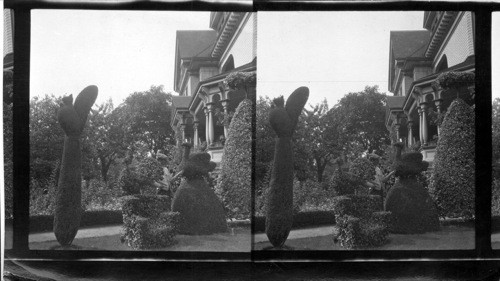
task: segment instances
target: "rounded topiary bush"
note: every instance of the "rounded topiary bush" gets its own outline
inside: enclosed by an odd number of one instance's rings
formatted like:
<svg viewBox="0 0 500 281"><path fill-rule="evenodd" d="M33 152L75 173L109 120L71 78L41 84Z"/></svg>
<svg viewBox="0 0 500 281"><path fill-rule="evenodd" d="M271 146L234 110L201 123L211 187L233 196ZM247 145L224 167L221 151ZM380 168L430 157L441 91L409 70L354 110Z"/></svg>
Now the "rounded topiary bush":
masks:
<svg viewBox="0 0 500 281"><path fill-rule="evenodd" d="M434 202L422 185L415 179L408 179L398 178L388 194L385 203L385 210L392 212L392 225L391 232L396 233L410 234L417 233L424 233L430 231L436 231L440 229L438 214Z"/></svg>
<svg viewBox="0 0 500 281"><path fill-rule="evenodd" d="M233 218L249 218L251 214L251 175L252 171L251 167L252 157L251 151L252 137L252 103L248 98L241 102L237 108L230 124L227 139L224 148L224 152L221 164L221 172L219 176L219 183L217 189L218 194L223 201L229 216Z"/></svg>
<svg viewBox="0 0 500 281"><path fill-rule="evenodd" d="M215 169L216 164L210 161L211 156L207 153L193 153L181 166L182 176L186 178L181 183L174 196L172 202L172 211L180 213L179 224L179 233L193 235L209 234L227 231L226 217L223 206L216 194L209 186L205 178L209 176L208 173Z"/></svg>
<svg viewBox="0 0 500 281"><path fill-rule="evenodd" d="M475 184L475 127L474 123L475 117L474 110L461 99L456 99L451 103L445 116L442 124L440 137L437 144L437 150L434 162L434 168L430 183L430 191L436 201L440 215L444 217L456 218L459 217L472 218L474 215L475 194L474 190Z"/></svg>
<svg viewBox="0 0 500 281"><path fill-rule="evenodd" d="M395 183L388 193L385 202L385 210L392 212L392 217L391 232L408 234L417 233L424 233L430 231L435 231L440 229L438 214L434 202L425 188L418 180L419 175L428 168L428 162L422 161L423 157L421 153L417 152L410 152L402 155L398 154L393 164L393 168L397 178ZM398 150L403 149L399 145Z"/></svg>

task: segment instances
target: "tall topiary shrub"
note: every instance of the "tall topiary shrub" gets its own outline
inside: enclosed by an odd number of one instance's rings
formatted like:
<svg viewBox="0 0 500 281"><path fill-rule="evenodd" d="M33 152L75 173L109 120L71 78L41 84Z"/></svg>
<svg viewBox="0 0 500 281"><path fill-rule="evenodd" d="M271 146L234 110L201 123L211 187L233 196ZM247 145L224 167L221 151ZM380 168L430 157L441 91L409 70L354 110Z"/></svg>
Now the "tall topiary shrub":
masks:
<svg viewBox="0 0 500 281"><path fill-rule="evenodd" d="M431 178L430 190L436 200L439 212L442 217L459 217L472 218L474 215L475 194L474 190L475 184L475 132L474 123L475 117L474 110L461 99L456 99L450 105L442 123L440 137L437 144L434 168Z"/></svg>
<svg viewBox="0 0 500 281"><path fill-rule="evenodd" d="M294 132L300 115L307 101L309 94L309 89L305 87L300 87L292 93L285 104L283 97L280 97L274 100L274 108L271 110L269 118L271 125L277 136L275 144L275 150L268 197L266 215L266 233L269 240L275 248L281 248L284 244L290 232L293 222L293 173L294 169L292 137Z"/></svg>
<svg viewBox="0 0 500 281"><path fill-rule="evenodd" d="M58 242L63 246L67 246L71 244L78 230L82 213L81 206L81 158L80 137L85 125L89 112L97 97L98 89L96 86L88 86L78 95L73 106L73 99L72 95L62 98L63 103L60 108L57 115L59 123L65 133L63 153L56 195L54 222L54 232Z"/></svg>
<svg viewBox="0 0 500 281"><path fill-rule="evenodd" d="M252 136L252 102L248 99L244 99L237 108L229 127L228 136L224 148L224 152L221 164L221 169L217 191L225 206L230 217L237 218L249 218L251 214L251 171L252 156L251 152Z"/></svg>

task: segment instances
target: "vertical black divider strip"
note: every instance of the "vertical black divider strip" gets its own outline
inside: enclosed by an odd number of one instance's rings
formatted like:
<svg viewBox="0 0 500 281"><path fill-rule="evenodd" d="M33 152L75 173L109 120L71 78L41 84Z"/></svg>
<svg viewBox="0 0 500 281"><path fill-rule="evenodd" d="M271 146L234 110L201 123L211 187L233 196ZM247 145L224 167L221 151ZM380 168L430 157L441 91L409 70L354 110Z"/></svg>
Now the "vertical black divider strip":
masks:
<svg viewBox="0 0 500 281"><path fill-rule="evenodd" d="M476 165L475 184L475 231L476 254L480 257L488 257L491 253L491 211L492 157L491 153L492 145L492 137L491 116L492 112L491 89L491 11L477 10L475 16L475 31L476 36L475 40L476 68L475 111L476 150L475 161Z"/></svg>
<svg viewBox="0 0 500 281"><path fill-rule="evenodd" d="M13 161L14 159L13 174L14 183L13 196L14 199L13 206L14 217L13 222L13 251L21 253L29 250L28 242L29 238L29 87L30 65L30 9L15 9L14 14L14 63L13 104Z"/></svg>

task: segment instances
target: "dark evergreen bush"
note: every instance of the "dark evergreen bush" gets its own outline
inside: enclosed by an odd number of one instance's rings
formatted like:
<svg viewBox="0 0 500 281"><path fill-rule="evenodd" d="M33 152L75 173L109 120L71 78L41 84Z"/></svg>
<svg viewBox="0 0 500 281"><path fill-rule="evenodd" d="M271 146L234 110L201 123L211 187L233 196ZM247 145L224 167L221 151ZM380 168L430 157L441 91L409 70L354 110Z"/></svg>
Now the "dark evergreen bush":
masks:
<svg viewBox="0 0 500 281"><path fill-rule="evenodd" d="M474 110L461 99L456 99L450 105L443 121L434 162L434 168L431 180L431 193L435 199L441 216L453 218L459 217L472 218L474 214L475 194L474 190L475 184L475 117Z"/></svg>
<svg viewBox="0 0 500 281"><path fill-rule="evenodd" d="M270 123L277 136L276 140L273 165L268 196L266 215L266 233L272 245L276 248L281 248L285 242L291 229L293 221L293 173L294 169L292 137L300 115L307 101L309 95L309 91L307 87L302 87L295 90L288 99L285 106L283 97L274 100L275 107L271 110L269 118Z"/></svg>
<svg viewBox="0 0 500 281"><path fill-rule="evenodd" d="M226 217L223 206L216 194L208 185L205 178L209 176L208 173L215 169L216 164L210 161L210 155L207 153L193 153L187 160L183 162L181 169L182 175L185 178L175 193L172 203L172 211L180 213L179 226L179 232L183 234L196 235L217 233L227 231Z"/></svg>
<svg viewBox="0 0 500 281"><path fill-rule="evenodd" d="M241 219L249 218L251 214L251 190L252 156L251 152L252 148L252 103L248 98L241 102L237 108L230 124L227 139L224 148L224 152L221 164L221 171L219 177L219 183L217 187L217 192L223 202L229 217Z"/></svg>
<svg viewBox="0 0 500 281"><path fill-rule="evenodd" d="M54 228L54 232L58 242L63 246L67 246L71 244L78 230L82 213L81 206L81 179L82 181L80 137L86 123L89 112L97 97L98 90L96 86L87 86L77 97L74 104L72 95L62 98L63 103L60 108L57 115L58 121L60 125L65 133L63 154L62 158L55 203Z"/></svg>
<svg viewBox="0 0 500 281"><path fill-rule="evenodd" d="M174 212L170 212L170 197L158 195L137 195L133 196L128 196L123 199L122 211L124 224L123 229L122 241L131 247L135 249L160 248L169 246L175 243L174 238L178 231L179 219L179 213Z"/></svg>

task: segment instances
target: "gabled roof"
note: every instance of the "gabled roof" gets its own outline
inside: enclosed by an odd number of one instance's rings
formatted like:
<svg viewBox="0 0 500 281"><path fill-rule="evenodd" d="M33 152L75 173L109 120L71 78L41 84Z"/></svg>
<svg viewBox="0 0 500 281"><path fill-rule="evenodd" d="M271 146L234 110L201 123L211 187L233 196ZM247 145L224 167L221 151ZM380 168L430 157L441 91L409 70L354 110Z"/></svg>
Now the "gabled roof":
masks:
<svg viewBox="0 0 500 281"><path fill-rule="evenodd" d="M424 57L426 49L425 48L429 42L430 38L430 32L427 30L414 30L410 31L390 31L390 42L391 50L395 59L403 59L409 57Z"/></svg>
<svg viewBox="0 0 500 281"><path fill-rule="evenodd" d="M210 58L217 35L216 31L212 30L178 30L177 33L177 56L182 59L195 57L202 58Z"/></svg>
<svg viewBox="0 0 500 281"><path fill-rule="evenodd" d="M388 82L389 90L393 90L392 88L395 77L395 60L399 60L411 58L423 58L425 55L426 47L430 39L430 31L426 30L412 30L410 31L391 31L390 34L389 67L389 80Z"/></svg>

